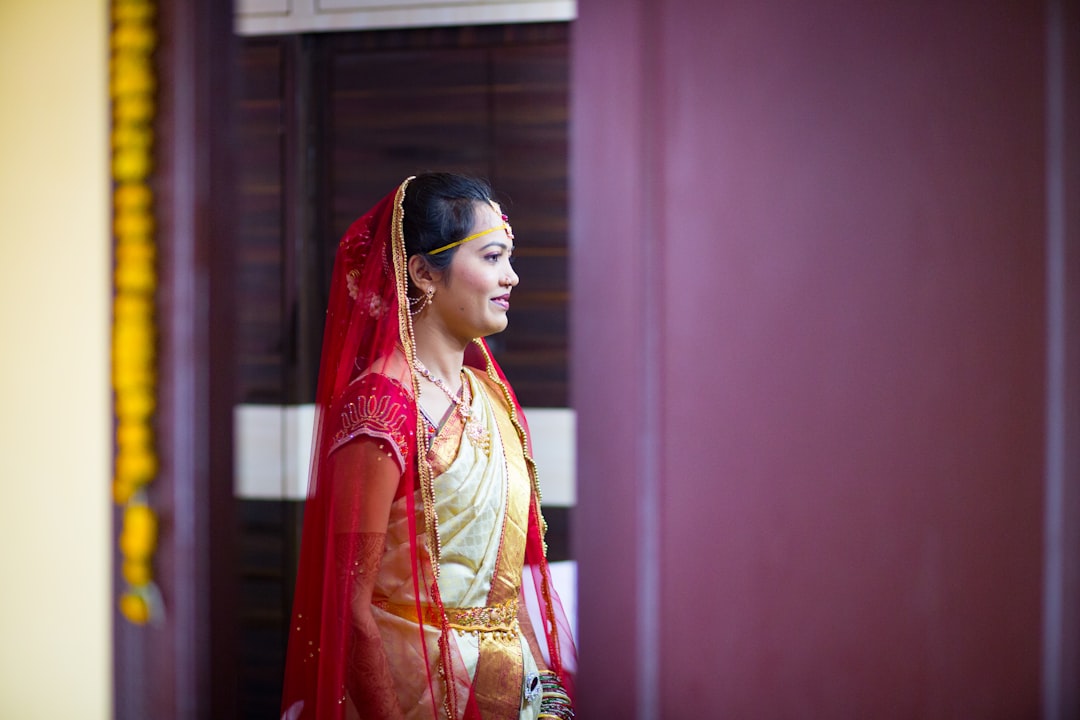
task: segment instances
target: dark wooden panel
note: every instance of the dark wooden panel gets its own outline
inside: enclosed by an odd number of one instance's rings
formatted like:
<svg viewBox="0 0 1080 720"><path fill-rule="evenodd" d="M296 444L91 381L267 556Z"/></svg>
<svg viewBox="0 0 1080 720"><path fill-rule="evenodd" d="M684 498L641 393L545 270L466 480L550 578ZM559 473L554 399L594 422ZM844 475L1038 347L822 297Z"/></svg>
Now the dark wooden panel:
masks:
<svg viewBox="0 0 1080 720"><path fill-rule="evenodd" d="M284 403L288 344L284 332L286 229L285 224L286 188L285 166L286 126L285 70L291 45L276 39L244 39L239 48L241 82L237 100L238 139L237 266L236 398L238 402ZM237 702L240 718L278 717L293 575L283 568L291 536L283 503L238 502L237 533L238 594L236 625L238 639Z"/></svg>
<svg viewBox="0 0 1080 720"><path fill-rule="evenodd" d="M544 518L548 525L548 531L546 537L548 552L547 557L550 562L558 562L572 559L572 540L571 533L573 508L564 506L544 506L543 511Z"/></svg>
<svg viewBox="0 0 1080 720"><path fill-rule="evenodd" d="M277 39L244 40L239 49L241 83L237 99L238 142L236 146L238 170L236 251L237 255L236 289L237 293L237 400L241 402L281 402L283 392L285 342L282 318L283 297L284 213L285 198L283 173L284 165L285 100L282 94L286 44Z"/></svg>
<svg viewBox="0 0 1080 720"><path fill-rule="evenodd" d="M328 123L331 200L332 227L339 233L403 177L421 170L466 170L485 175L490 165L488 142L487 74L486 55L482 50L440 49L431 51L340 53L332 57Z"/></svg>
<svg viewBox="0 0 1080 720"><path fill-rule="evenodd" d="M239 609L238 624L240 639L238 690L239 717L254 720L278 717L284 670L285 656L303 508L303 502L289 501L244 500L237 503L240 543L238 551L239 587Z"/></svg>
<svg viewBox="0 0 1080 720"><path fill-rule="evenodd" d="M492 49L492 181L502 198L515 230L516 268L521 280L515 291L508 330L492 341L501 362L521 401L526 405L542 407L568 406L567 377L567 315L568 293L567 192L568 56L565 42L505 46Z"/></svg>

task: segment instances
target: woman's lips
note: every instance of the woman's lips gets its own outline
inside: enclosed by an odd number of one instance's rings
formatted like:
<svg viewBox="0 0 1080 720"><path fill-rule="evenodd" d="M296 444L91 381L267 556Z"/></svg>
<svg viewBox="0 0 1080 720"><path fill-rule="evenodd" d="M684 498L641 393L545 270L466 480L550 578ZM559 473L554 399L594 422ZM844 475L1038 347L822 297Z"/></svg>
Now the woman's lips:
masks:
<svg viewBox="0 0 1080 720"><path fill-rule="evenodd" d="M505 310L509 310L509 301L510 297L509 294L496 297L491 300L494 303Z"/></svg>

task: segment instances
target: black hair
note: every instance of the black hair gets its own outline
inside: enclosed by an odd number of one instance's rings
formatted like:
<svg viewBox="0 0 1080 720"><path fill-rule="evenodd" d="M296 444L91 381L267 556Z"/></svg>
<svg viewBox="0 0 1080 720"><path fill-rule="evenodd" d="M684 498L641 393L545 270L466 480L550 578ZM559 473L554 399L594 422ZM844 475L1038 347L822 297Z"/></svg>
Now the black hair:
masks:
<svg viewBox="0 0 1080 720"><path fill-rule="evenodd" d="M407 186L403 203L403 229L405 249L408 257L421 254L432 269L441 271L446 269L457 251L456 247L435 255L427 255L432 251L468 236L476 221L478 204L492 201L492 192L487 182L478 178L448 173L427 173L416 176Z"/></svg>

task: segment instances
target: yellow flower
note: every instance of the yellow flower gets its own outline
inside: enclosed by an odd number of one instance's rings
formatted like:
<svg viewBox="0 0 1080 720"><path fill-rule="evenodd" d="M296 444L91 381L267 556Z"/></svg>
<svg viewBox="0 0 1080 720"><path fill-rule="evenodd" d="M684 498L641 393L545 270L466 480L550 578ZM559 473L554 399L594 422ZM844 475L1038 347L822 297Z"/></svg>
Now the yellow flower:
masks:
<svg viewBox="0 0 1080 720"><path fill-rule="evenodd" d="M137 625L143 625L148 622L150 615L149 605L143 597L131 592L126 592L120 597L119 608L122 615L129 621Z"/></svg>
<svg viewBox="0 0 1080 720"><path fill-rule="evenodd" d="M114 353L113 366L113 377L117 391L151 391L156 377L155 369L152 364L153 354L151 348L125 347L117 349Z"/></svg>
<svg viewBox="0 0 1080 720"><path fill-rule="evenodd" d="M116 267L114 279L117 289L121 291L142 292L152 292L156 285L156 277L152 263L125 263Z"/></svg>
<svg viewBox="0 0 1080 720"><path fill-rule="evenodd" d="M142 420L148 418L155 408L156 402L152 393L131 391L119 395L116 399L116 414L121 421L128 420Z"/></svg>
<svg viewBox="0 0 1080 720"><path fill-rule="evenodd" d="M114 193L114 201L118 210L144 210L149 208L153 199L152 192L148 186L142 183L125 183L118 186ZM148 129L143 131L152 138L152 133Z"/></svg>
<svg viewBox="0 0 1080 720"><path fill-rule="evenodd" d="M136 560L149 558L153 551L156 543L157 521L155 514L148 506L140 503L131 503L126 506L124 513L123 526L119 542L121 551L128 559Z"/></svg>
<svg viewBox="0 0 1080 720"><path fill-rule="evenodd" d="M130 94L148 94L153 92L155 88L155 78L146 56L131 54L118 54L111 62L111 92L113 97L118 97Z"/></svg>
<svg viewBox="0 0 1080 720"><path fill-rule="evenodd" d="M133 485L144 485L153 479L157 470L157 458L148 447L130 449L124 448L117 456L115 461L117 479ZM147 526L141 523L133 541L138 543L133 547L140 547L142 529ZM127 512L125 512L124 533L126 533L128 528ZM123 542L123 534L120 541ZM133 505L128 507L138 507Z"/></svg>
<svg viewBox="0 0 1080 720"><path fill-rule="evenodd" d="M109 90L113 100L112 173L117 185L114 192L114 232L116 236L112 352L112 371L117 419L114 500L125 505L119 545L124 557L121 573L132 589L120 595L119 610L132 624L143 625L151 618L151 608L145 588L153 582L150 558L157 543L158 522L153 510L134 498L139 488L154 478L158 464L150 421L156 405L154 294L157 282L152 191L145 182L153 170L153 122L156 106L153 96L158 83L151 55L158 38L152 20L157 10L153 0L111 0L113 26L110 38L111 48Z"/></svg>
<svg viewBox="0 0 1080 720"><path fill-rule="evenodd" d="M148 448L152 441L152 433L149 427L146 423L127 421L118 423L116 436L118 445L122 448L131 448L135 447Z"/></svg>
<svg viewBox="0 0 1080 720"><path fill-rule="evenodd" d="M128 123L115 126L111 134L111 146L114 151L124 150L137 151L149 154L153 143L153 134L149 126Z"/></svg>
<svg viewBox="0 0 1080 720"><path fill-rule="evenodd" d="M120 244L116 249L116 256L117 262L125 265L132 264L144 264L148 267L152 267L155 260L156 250L155 245L149 242L129 242ZM121 221L130 216L122 216L116 220L119 227ZM148 218L144 218L147 228L149 225Z"/></svg>
<svg viewBox="0 0 1080 720"><path fill-rule="evenodd" d="M147 385L152 384L154 379L154 369L153 365L154 351L152 346L127 342L123 338L117 337L114 341L113 370L115 379L124 381L121 386L128 389L138 389L134 381Z"/></svg>
<svg viewBox="0 0 1080 720"><path fill-rule="evenodd" d="M115 504L122 505L131 500L138 486L129 480L117 477L113 483L113 496Z"/></svg>
<svg viewBox="0 0 1080 720"><path fill-rule="evenodd" d="M154 103L152 98L147 95L126 95L118 98L113 107L114 120L115 124L148 122L152 119L154 111Z"/></svg>
<svg viewBox="0 0 1080 720"><path fill-rule="evenodd" d="M123 423L117 434L117 443L119 450L118 458L136 458L132 460L125 460L135 469L152 470L156 468L156 461L154 457L152 447L153 435L148 425L144 423L129 423Z"/></svg>
<svg viewBox="0 0 1080 720"><path fill-rule="evenodd" d="M154 219L151 213L141 209L133 210L121 209L117 212L114 222L114 232L121 240L123 245L142 245L153 248L153 244L148 240L154 228Z"/></svg>
<svg viewBox="0 0 1080 720"><path fill-rule="evenodd" d="M149 174L152 166L150 154L141 148L123 148L116 151L113 157L113 177L120 181L138 180L146 178Z"/></svg>
<svg viewBox="0 0 1080 720"><path fill-rule="evenodd" d="M136 365L134 363L117 365L112 372L113 388L116 392L118 398L129 393L153 393L156 377L156 373L152 367L148 367L143 364Z"/></svg>
<svg viewBox="0 0 1080 720"><path fill-rule="evenodd" d="M133 586L145 586L151 579L151 568L149 563L145 560L125 559L122 564L122 575L127 583Z"/></svg>
<svg viewBox="0 0 1080 720"><path fill-rule="evenodd" d="M114 317L116 322L150 324L154 307L152 300L148 296L138 295L121 294L114 299Z"/></svg>
<svg viewBox="0 0 1080 720"><path fill-rule="evenodd" d="M112 34L112 47L117 51L130 50L148 52L153 48L156 41L155 33L148 23L141 23L136 21L124 19L117 23Z"/></svg>
<svg viewBox="0 0 1080 720"><path fill-rule="evenodd" d="M113 341L114 359L118 359L122 363L148 364L153 354L153 339L151 325L144 323L119 322L115 325Z"/></svg>
<svg viewBox="0 0 1080 720"><path fill-rule="evenodd" d="M134 226L125 224L122 228L124 234L118 233L114 233L115 245L118 248L127 245L154 245L152 234L148 231L152 230L152 223L140 223L141 226Z"/></svg>
<svg viewBox="0 0 1080 720"><path fill-rule="evenodd" d="M136 492L153 480L153 476L132 477L120 475L118 471L114 479L112 488L114 501L118 505L123 506L134 500Z"/></svg>
<svg viewBox="0 0 1080 720"><path fill-rule="evenodd" d="M112 4L113 18L118 21L125 20L146 20L154 16L155 8L154 4L148 0L115 0Z"/></svg>
<svg viewBox="0 0 1080 720"><path fill-rule="evenodd" d="M118 397L123 394L134 392L152 392L156 375L153 370L142 366L135 368L128 366L120 366L113 369L113 388L116 392Z"/></svg>

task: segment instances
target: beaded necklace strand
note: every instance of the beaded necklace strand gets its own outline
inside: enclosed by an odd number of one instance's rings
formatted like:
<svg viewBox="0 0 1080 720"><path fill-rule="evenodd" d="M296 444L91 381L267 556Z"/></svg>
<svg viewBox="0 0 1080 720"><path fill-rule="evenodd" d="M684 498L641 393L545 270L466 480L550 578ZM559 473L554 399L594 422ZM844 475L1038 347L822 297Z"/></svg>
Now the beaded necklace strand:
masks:
<svg viewBox="0 0 1080 720"><path fill-rule="evenodd" d="M451 391L441 379L433 375L417 357L414 363L418 372L426 379L442 391L455 406L465 422L465 435L474 446L488 455L490 450L490 435L487 429L474 419L472 411L464 397L468 383L464 368L461 369L462 379L461 397Z"/></svg>

